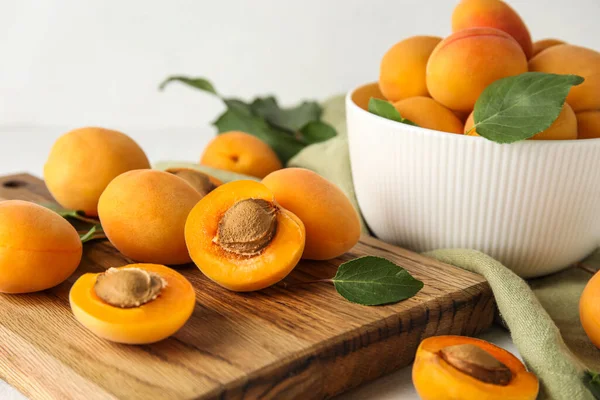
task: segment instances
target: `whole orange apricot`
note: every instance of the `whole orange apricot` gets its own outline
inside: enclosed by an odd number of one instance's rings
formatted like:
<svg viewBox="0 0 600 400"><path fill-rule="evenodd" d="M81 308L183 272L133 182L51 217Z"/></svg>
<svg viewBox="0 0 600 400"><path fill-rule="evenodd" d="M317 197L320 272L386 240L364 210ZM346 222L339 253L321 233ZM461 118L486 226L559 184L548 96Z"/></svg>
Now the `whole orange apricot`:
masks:
<svg viewBox="0 0 600 400"><path fill-rule="evenodd" d="M98 205L99 217L107 237L110 241L122 254L136 261L170 265L186 264L191 261L185 244L184 231L185 222L190 211L202 197L192 186L182 179L170 173L156 170L133 170L120 175L111 182L101 196Z"/></svg>
<svg viewBox="0 0 600 400"><path fill-rule="evenodd" d="M151 168L148 159L143 151L134 140L120 132L103 128L90 127L73 130L60 137L54 144L44 168L44 179L49 190L58 203L65 208L69 209L80 210L91 216L97 216L97 209L98 199L110 181L123 172L136 169Z"/></svg>
<svg viewBox="0 0 600 400"><path fill-rule="evenodd" d="M522 362L509 352L483 340L461 336L434 336L423 340L417 350L412 372L412 378L415 388L421 399L426 400L453 400L457 399L466 400L536 400L539 389L539 382L535 375L527 371Z"/></svg>
<svg viewBox="0 0 600 400"><path fill-rule="evenodd" d="M523 50L527 58L531 58L533 51L533 47L531 37L528 29L519 15L505 2L498 0L462 0L455 9L452 16L452 28L454 32L469 28L482 27L494 28L505 32L512 36L519 44Z"/></svg>
<svg viewBox="0 0 600 400"><path fill-rule="evenodd" d="M578 139L587 139L600 138L600 110L593 110L591 111L583 111L576 114L578 130Z"/></svg>
<svg viewBox="0 0 600 400"><path fill-rule="evenodd" d="M437 45L429 59L426 71L426 79L429 92L434 99L443 105L453 110L467 112L473 110L475 103L480 95L487 86L498 79L521 74L527 71L527 60L523 51L517 42L508 34L500 30L489 28L472 28L455 32Z"/></svg>
<svg viewBox="0 0 600 400"><path fill-rule="evenodd" d="M47 289L57 285L64 281L77 269L82 257L82 244L78 234L74 227L58 214L48 209L33 203L17 200L0 201L0 292L7 293L28 293Z"/></svg>
<svg viewBox="0 0 600 400"><path fill-rule="evenodd" d="M544 39L537 41L533 43L533 52L532 56L534 56L538 54L544 50L550 47L562 44L565 44L565 42L557 39L553 39L549 38L548 39Z"/></svg>
<svg viewBox="0 0 600 400"><path fill-rule="evenodd" d="M578 133L578 123L574 112L568 103L565 103L556 120L552 123L550 127L530 138L530 140L572 140L577 139ZM465 124L464 133L473 136L479 136L475 129L468 134L474 123L474 116L472 112Z"/></svg>
<svg viewBox="0 0 600 400"><path fill-rule="evenodd" d="M593 344L600 349L600 272L597 272L590 280L587 284L580 298L579 305L579 310L581 323L587 335Z"/></svg>
<svg viewBox="0 0 600 400"><path fill-rule="evenodd" d="M437 45L442 39L438 37L428 36L413 36L397 43L388 50L383 57L380 65L379 86L383 94L389 101L394 102L406 98L416 96L427 96L428 92L426 84L426 66L430 55Z"/></svg>
<svg viewBox="0 0 600 400"><path fill-rule="evenodd" d="M344 193L334 184L312 171L301 168L286 168L272 173L265 177L262 182L274 195L276 201L284 208L297 215L304 224L306 231L306 242L303 259L322 260L332 259L343 254L352 248L358 241L360 237L360 223L358 214Z"/></svg>
<svg viewBox="0 0 600 400"><path fill-rule="evenodd" d="M394 103L395 108L398 110L402 117L408 119L421 127L445 132L463 134L463 124L457 116L450 110L431 98L422 96L417 96L404 99Z"/></svg>
<svg viewBox="0 0 600 400"><path fill-rule="evenodd" d="M117 268L112 268L101 274L88 273L81 276L71 288L69 296L70 304L75 317L78 321L97 336L115 342L129 344L150 344L164 339L175 333L184 325L191 315L195 306L195 292L190 282L179 273L163 265L145 264L132 264Z"/></svg>
<svg viewBox="0 0 600 400"><path fill-rule="evenodd" d="M199 163L211 167L262 178L272 172L282 168L281 162L274 151L264 142L252 135L243 132L235 131L219 134L206 147Z"/></svg>
<svg viewBox="0 0 600 400"><path fill-rule="evenodd" d="M573 74L582 76L585 80L582 84L572 87L567 97L567 101L571 106L575 112L600 109L600 53L596 51L586 48L567 44L563 44L550 47L538 54L529 61L529 70L533 71L558 74Z"/></svg>

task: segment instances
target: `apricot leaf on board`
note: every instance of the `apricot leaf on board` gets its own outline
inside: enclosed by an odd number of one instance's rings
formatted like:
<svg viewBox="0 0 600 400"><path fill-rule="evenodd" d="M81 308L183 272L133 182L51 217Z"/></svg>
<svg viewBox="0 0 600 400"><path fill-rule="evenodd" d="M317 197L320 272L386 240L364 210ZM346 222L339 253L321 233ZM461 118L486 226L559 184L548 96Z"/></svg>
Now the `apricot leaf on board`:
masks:
<svg viewBox="0 0 600 400"><path fill-rule="evenodd" d="M587 387L591 391L595 398L600 400L600 374L595 373L591 371L586 371L585 374L584 378L584 382Z"/></svg>
<svg viewBox="0 0 600 400"><path fill-rule="evenodd" d="M159 86L162 91L170 82L179 82L189 86L212 94L218 97L225 103L227 110L217 118L213 124L217 127L219 133L235 130L242 131L253 135L264 141L273 149L284 164L307 145L324 141L336 136L337 132L332 126L321 120L323 109L316 101L305 101L294 107L282 108L273 96L257 97L251 102L233 98L226 98L220 95L209 81L200 77L170 76Z"/></svg>
<svg viewBox="0 0 600 400"><path fill-rule="evenodd" d="M381 117L399 122L410 125L417 126L414 122L402 117L400 113L390 102L383 100L375 98L370 98L368 106L368 111L373 114L377 115Z"/></svg>
<svg viewBox="0 0 600 400"><path fill-rule="evenodd" d="M395 303L414 296L423 288L424 283L411 276L409 272L384 258L372 256L365 256L344 263L340 265L335 276L331 280L339 294L351 302L369 306Z"/></svg>
<svg viewBox="0 0 600 400"><path fill-rule="evenodd" d="M582 83L585 79L576 75L561 75L536 72L527 72L522 74L497 80L488 86L479 97L474 108L474 124L471 130L475 129L479 135L497 143L511 143L530 138L548 128L557 118L561 111L571 87Z"/></svg>

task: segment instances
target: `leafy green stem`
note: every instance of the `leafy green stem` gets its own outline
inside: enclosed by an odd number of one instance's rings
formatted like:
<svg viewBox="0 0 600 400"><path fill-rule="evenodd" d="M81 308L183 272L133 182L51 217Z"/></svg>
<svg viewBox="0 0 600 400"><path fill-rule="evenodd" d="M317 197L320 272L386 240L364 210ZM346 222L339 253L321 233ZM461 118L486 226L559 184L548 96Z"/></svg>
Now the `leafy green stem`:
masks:
<svg viewBox="0 0 600 400"><path fill-rule="evenodd" d="M101 226L102 225L97 224L87 231L78 231L80 234L80 238L82 243L85 243L93 240L106 239L106 236Z"/></svg>

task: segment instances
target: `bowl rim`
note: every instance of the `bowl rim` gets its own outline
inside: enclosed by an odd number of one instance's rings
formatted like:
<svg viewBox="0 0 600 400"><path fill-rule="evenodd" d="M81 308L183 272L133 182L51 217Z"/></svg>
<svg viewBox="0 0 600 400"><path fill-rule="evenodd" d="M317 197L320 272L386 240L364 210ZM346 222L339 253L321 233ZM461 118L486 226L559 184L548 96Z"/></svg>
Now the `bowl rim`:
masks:
<svg viewBox="0 0 600 400"><path fill-rule="evenodd" d="M364 118L370 119L375 123L382 124L387 124L391 129L402 130L407 126L418 133L426 136L439 137L443 137L449 140L462 140L464 141L481 140L481 137L446 132L415 126L403 124L399 122L387 119L371 113L356 104L352 99L353 95L357 90L370 85L377 84L375 80L374 82L364 83L349 90L345 97L345 102L347 113L350 106ZM592 143L600 144L600 138L594 138L590 139L578 139L556 140L523 140L509 144L511 145L546 146L556 146L569 144L576 146L581 146ZM506 145L487 140L490 144L499 145ZM377 134L377 131L369 133L372 134Z"/></svg>

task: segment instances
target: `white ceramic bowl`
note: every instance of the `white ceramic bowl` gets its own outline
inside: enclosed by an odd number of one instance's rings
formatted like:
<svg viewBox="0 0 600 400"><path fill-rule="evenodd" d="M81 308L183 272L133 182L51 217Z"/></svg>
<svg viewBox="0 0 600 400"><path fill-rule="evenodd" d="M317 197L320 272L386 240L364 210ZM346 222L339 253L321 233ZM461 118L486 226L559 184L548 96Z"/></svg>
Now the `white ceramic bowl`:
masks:
<svg viewBox="0 0 600 400"><path fill-rule="evenodd" d="M347 122L351 163L356 195L364 217L372 232L381 239L420 252L440 248L467 248L479 250L499 260L522 277L540 276L554 272L582 259L600 245L600 139L560 141L525 141L507 145L500 145L483 138L446 133L412 126L381 118L365 110L368 99L379 92L372 84L353 89L346 97Z"/></svg>

